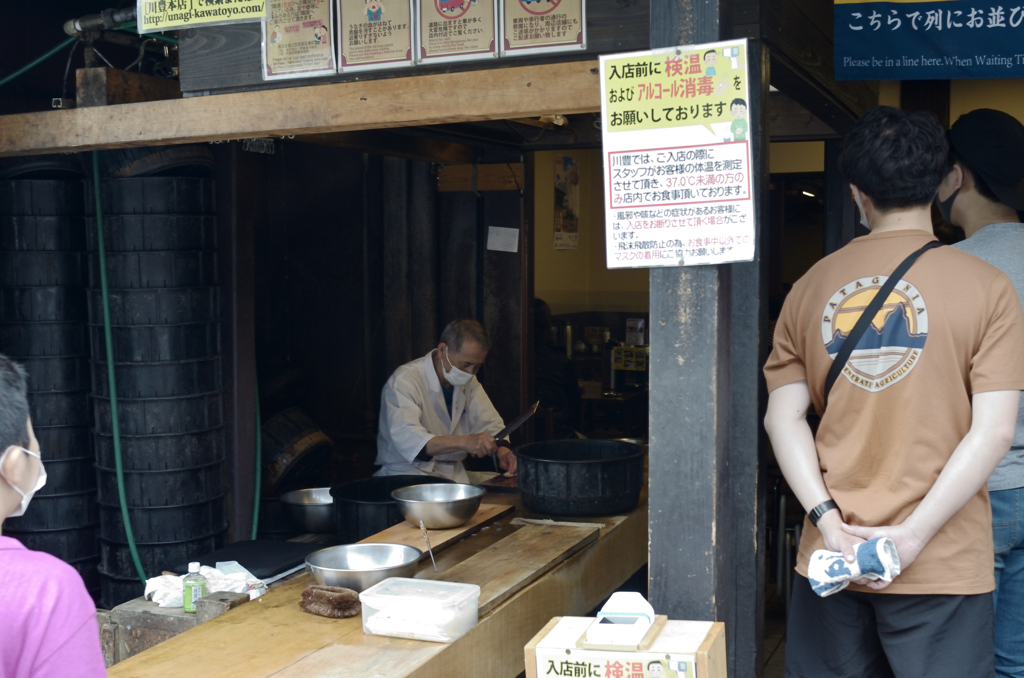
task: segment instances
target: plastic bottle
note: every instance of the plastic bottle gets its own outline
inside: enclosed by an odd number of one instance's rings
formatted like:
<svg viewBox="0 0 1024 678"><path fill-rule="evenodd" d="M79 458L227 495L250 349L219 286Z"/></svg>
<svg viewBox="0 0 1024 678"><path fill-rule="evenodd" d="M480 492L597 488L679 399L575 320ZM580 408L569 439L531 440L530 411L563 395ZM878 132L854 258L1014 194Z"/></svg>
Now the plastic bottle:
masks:
<svg viewBox="0 0 1024 678"><path fill-rule="evenodd" d="M185 613L196 613L197 609L196 604L199 599L207 594L207 580L203 575L199 574L200 562L191 562L189 565L189 572L183 580L183 608Z"/></svg>

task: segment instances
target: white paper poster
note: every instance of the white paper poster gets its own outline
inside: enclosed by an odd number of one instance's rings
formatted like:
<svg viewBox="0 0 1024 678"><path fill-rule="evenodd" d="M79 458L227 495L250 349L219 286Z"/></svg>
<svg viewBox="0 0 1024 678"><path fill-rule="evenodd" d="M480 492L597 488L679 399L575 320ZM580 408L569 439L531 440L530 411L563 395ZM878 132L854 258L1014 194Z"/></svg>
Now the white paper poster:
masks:
<svg viewBox="0 0 1024 678"><path fill-rule="evenodd" d="M714 264L752 260L754 256L756 211L752 171L746 39L600 57L604 164L607 259L607 268L625 268Z"/></svg>

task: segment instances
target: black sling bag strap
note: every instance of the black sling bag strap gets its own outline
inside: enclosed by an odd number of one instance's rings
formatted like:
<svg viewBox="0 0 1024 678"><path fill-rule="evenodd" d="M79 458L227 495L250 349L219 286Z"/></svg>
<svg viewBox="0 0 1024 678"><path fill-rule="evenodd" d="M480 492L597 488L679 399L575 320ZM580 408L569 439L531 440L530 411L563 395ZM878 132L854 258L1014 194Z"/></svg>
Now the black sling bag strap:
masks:
<svg viewBox="0 0 1024 678"><path fill-rule="evenodd" d="M871 322L897 284L919 257L923 253L930 249L942 246L942 242L932 241L912 253L900 263L873 298L854 326L834 359L827 376L824 392L824 405L827 410L829 393L849 359L853 351Z"/></svg>

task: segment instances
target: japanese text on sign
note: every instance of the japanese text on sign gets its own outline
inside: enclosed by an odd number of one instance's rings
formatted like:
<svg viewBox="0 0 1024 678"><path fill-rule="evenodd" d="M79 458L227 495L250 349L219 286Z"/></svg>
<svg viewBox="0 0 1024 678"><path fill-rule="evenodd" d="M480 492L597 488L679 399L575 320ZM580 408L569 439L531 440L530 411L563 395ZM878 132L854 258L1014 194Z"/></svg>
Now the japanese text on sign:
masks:
<svg viewBox="0 0 1024 678"><path fill-rule="evenodd" d="M745 40L602 58L602 103L606 190L606 251L608 267L689 265L751 260L754 252L754 205L751 173Z"/></svg>
<svg viewBox="0 0 1024 678"><path fill-rule="evenodd" d="M266 15L266 0L137 0L137 24L139 33L170 30L186 26L230 23L262 20Z"/></svg>
<svg viewBox="0 0 1024 678"><path fill-rule="evenodd" d="M269 79L318 76L336 72L332 37L333 25L333 6L324 0L269 0L269 17L263 26L264 39L263 44L264 78Z"/></svg>

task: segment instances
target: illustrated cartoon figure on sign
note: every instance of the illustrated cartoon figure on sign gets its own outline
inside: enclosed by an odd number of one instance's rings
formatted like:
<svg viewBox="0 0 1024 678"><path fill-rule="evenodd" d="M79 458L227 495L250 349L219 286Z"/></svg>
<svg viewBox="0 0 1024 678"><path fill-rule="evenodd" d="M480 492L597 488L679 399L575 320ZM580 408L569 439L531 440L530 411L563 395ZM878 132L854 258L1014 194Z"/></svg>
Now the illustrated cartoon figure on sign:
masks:
<svg viewBox="0 0 1024 678"><path fill-rule="evenodd" d="M733 141L745 141L748 130L748 123L746 119L747 113L747 105L744 99L740 98L732 99L730 106L730 110L735 120L731 125L730 130L733 136Z"/></svg>
<svg viewBox="0 0 1024 678"><path fill-rule="evenodd" d="M645 675L648 678L677 678L676 672L670 669L666 668L665 662L658 660L654 660L647 663Z"/></svg>
<svg viewBox="0 0 1024 678"><path fill-rule="evenodd" d="M364 5L366 6L367 12L368 22L376 22L381 21L382 15L384 11L383 0L364 0Z"/></svg>
<svg viewBox="0 0 1024 678"><path fill-rule="evenodd" d="M280 25L275 25L273 30L270 36L270 44L277 44L283 41L283 35L281 31Z"/></svg>
<svg viewBox="0 0 1024 678"><path fill-rule="evenodd" d="M318 28L314 29L314 45L329 45L329 33L326 27L322 23Z"/></svg>
<svg viewBox="0 0 1024 678"><path fill-rule="evenodd" d="M705 69L705 77L713 77L717 74L716 70L717 58L717 52L713 49L704 53L703 58Z"/></svg>

